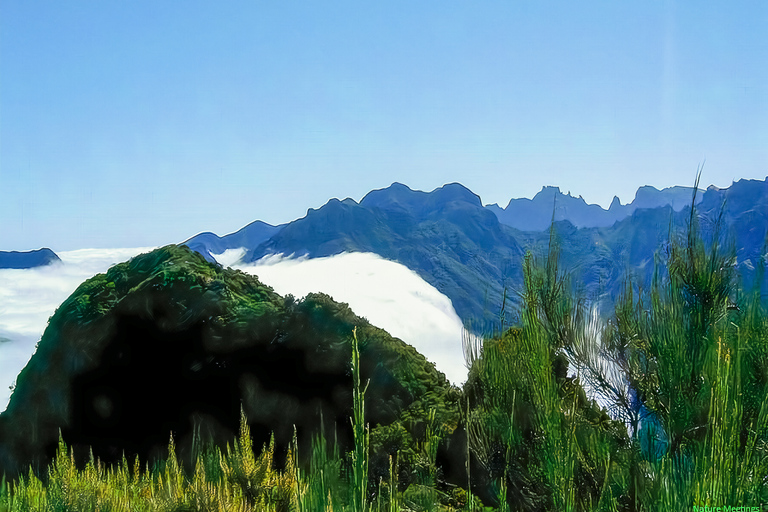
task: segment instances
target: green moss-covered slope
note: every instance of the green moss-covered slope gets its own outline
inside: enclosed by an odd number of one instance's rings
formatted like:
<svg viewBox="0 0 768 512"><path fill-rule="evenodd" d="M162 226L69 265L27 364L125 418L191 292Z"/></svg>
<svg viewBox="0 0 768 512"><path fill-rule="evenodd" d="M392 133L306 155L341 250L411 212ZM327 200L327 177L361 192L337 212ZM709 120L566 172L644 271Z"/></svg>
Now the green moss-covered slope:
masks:
<svg viewBox="0 0 768 512"><path fill-rule="evenodd" d="M311 294L300 301L280 296L253 276L207 262L200 255L183 246L168 246L136 257L84 282L54 313L32 359L20 375L8 408L0 417L0 469L13 473L31 464L46 464L55 451L60 429L67 442L82 452L92 447L95 455L106 461L137 453L143 460L163 455L172 431L183 456L198 436L222 443L231 440L237 431L241 406L246 414L258 447L274 431L278 445L287 446L295 425L302 441L318 430L322 416L327 434L338 429L340 443L346 442L352 401L352 382L349 368L351 332L355 326L360 340L362 378L370 380L365 409L372 428L398 423L408 432L408 443L421 430L430 410L435 410L439 421L451 428L456 425L458 392L432 364L413 348L357 316L346 306L323 294Z"/></svg>

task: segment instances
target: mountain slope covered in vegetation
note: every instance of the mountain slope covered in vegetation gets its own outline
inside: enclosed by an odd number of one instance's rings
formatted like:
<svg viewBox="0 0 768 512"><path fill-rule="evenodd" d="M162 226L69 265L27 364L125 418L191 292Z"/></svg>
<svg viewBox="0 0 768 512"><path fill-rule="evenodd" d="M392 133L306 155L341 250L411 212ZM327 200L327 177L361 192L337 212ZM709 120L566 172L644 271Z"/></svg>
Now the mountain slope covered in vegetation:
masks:
<svg viewBox="0 0 768 512"><path fill-rule="evenodd" d="M241 406L258 444L268 441L271 432L284 451L297 427L301 439L307 440L321 428L321 417L328 433L338 428L340 443L348 439L352 389L349 362L351 332L356 327L361 346L362 378L371 380L365 410L373 426L402 422L406 440L434 409L441 422L456 424L457 390L415 349L358 317L344 304L337 303L325 294L310 294L301 301L280 297L255 277L211 263L184 246L167 246L117 265L83 283L54 313L33 357L21 373L7 410L0 417L0 466L8 474L49 461L55 452L60 432L80 455L90 449L104 461L118 461L123 453L146 460L165 454L169 433L173 432L181 452L189 455L194 439L201 437L222 445L235 435Z"/></svg>

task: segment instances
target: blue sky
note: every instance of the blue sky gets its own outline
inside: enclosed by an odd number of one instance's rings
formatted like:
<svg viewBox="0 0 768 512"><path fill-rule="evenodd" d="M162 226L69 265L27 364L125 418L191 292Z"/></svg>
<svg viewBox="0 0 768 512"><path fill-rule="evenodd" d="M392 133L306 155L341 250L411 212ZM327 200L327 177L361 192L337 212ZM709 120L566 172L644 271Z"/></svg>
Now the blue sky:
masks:
<svg viewBox="0 0 768 512"><path fill-rule="evenodd" d="M545 185L554 185L606 207L615 194L628 203L639 186L692 185L697 166L706 159L702 182L723 187L740 178L764 179L768 173L768 10L766 2L531 2L352 2L105 2L5 0L0 11L0 250L27 250L47 246L60 251L94 247L134 247L179 242L203 230L229 234L256 218L275 224L296 219L334 197L360 199L367 191L398 181L425 191L458 180L487 202L505 205L511 197L531 197Z"/></svg>

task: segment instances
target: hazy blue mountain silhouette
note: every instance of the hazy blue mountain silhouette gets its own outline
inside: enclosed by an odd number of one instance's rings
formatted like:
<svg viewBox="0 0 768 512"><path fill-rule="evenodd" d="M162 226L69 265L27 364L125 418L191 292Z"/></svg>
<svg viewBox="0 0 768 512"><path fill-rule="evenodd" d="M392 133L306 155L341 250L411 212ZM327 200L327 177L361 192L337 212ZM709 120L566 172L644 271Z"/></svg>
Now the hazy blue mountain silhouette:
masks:
<svg viewBox="0 0 768 512"><path fill-rule="evenodd" d="M768 177L765 181L753 180L742 180L733 183L731 187L720 189L709 186L698 208L702 218L701 226L703 231L711 235L716 227L715 222L722 208L722 230L725 238L736 244L734 248L737 267L748 285L752 285L757 273L768 257ZM763 292L766 284L763 276Z"/></svg>
<svg viewBox="0 0 768 512"><path fill-rule="evenodd" d="M205 232L194 236L182 243L201 254L207 261L212 262L216 261L212 254L220 254L229 249L235 249L243 247L255 247L280 231L285 224L274 226L259 220L256 220L235 232L221 237L211 232Z"/></svg>
<svg viewBox="0 0 768 512"><path fill-rule="evenodd" d="M693 197L688 197L688 205L677 211L673 205L651 208L638 208L629 216L608 227L583 228L578 229L567 221L555 222L555 228L561 252L562 264L590 296L604 298L609 306L617 297L629 276L636 285L648 288L656 263L664 261L669 241L683 237L690 222L690 205ZM721 189L710 187L696 197L696 218L698 227L706 243L710 244L715 235L736 258L738 273L746 290L751 288L766 257L766 238L768 234L768 177L766 181L752 180L740 180L728 188ZM549 243L549 231L517 231L515 238L525 247L539 254L544 253ZM716 220L722 213L722 219L719 234L716 229Z"/></svg>
<svg viewBox="0 0 768 512"><path fill-rule="evenodd" d="M15 251L0 251L0 269L27 269L47 265L61 260L50 248L42 248L37 250L21 252Z"/></svg>
<svg viewBox="0 0 768 512"><path fill-rule="evenodd" d="M523 231L542 231L548 229L553 219L553 210L555 222L565 220L579 228L588 227L608 227L632 214L635 210L671 206L674 211L680 211L691 203L693 188L677 186L659 190L651 186L646 186L639 188L632 202L622 205L616 195L607 210L596 204L588 204L581 196L577 197L562 193L558 187L546 186L531 199L523 198L510 200L504 210L495 203L486 207L495 214L502 223Z"/></svg>

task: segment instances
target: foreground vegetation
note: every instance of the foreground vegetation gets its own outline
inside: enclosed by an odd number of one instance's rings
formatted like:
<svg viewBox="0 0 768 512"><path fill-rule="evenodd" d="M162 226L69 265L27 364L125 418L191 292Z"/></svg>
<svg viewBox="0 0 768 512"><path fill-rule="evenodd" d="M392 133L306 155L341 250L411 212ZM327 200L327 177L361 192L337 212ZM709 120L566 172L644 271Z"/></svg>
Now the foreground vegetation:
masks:
<svg viewBox="0 0 768 512"><path fill-rule="evenodd" d="M457 428L430 416L416 442L403 443L401 421L388 428L369 429L365 416L366 383L360 381L357 332L352 333L353 407L350 412L355 448L343 454L331 435L318 434L310 446L300 446L295 439L286 453L278 453L272 441L255 453L245 416L241 417L240 437L224 450L209 444L198 444L188 467L178 459L172 438L164 461L127 461L108 468L96 459L77 461L62 439L56 458L45 474L29 473L0 487L0 510L17 511L262 511L370 511L495 510L618 511L693 510L697 507L748 507L734 510L762 511L768 500L768 315L758 294L736 290L733 259L722 246L716 225L705 244L692 212L687 235L660 254L655 277L647 291L629 283L613 315L604 322L593 307L578 298L558 262L556 243L542 262L528 254L524 262L525 283L518 325L465 347L470 373L462 392L462 418ZM460 479L439 458L441 448L462 464Z"/></svg>

